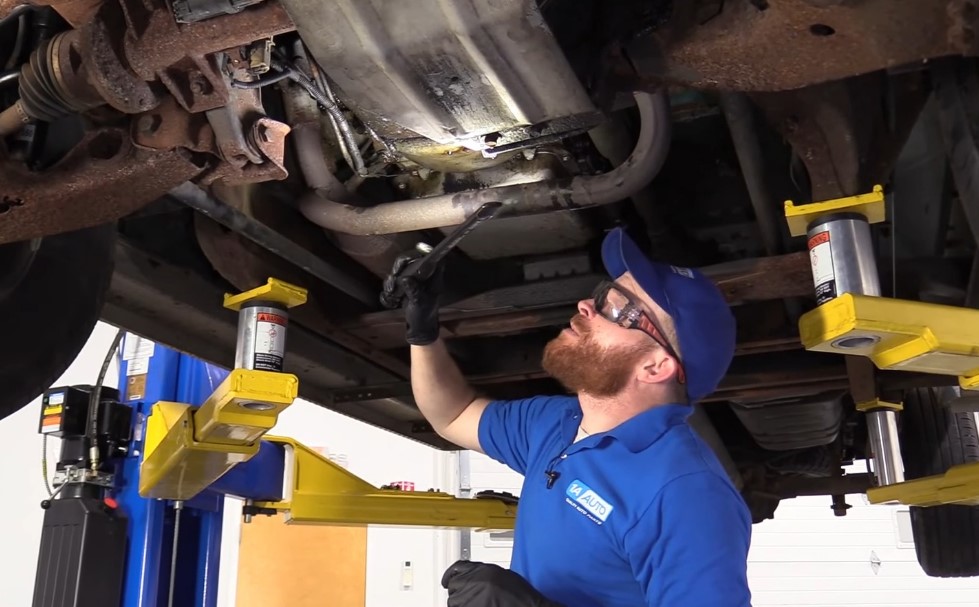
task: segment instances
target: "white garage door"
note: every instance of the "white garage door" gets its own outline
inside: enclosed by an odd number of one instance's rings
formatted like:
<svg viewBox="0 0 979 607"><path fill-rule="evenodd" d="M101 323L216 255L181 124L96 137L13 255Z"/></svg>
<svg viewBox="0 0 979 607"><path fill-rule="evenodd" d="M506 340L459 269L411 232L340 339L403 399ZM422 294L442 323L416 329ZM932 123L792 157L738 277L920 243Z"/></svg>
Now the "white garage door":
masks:
<svg viewBox="0 0 979 607"><path fill-rule="evenodd" d="M927 577L916 561L907 508L898 506L869 506L863 496L847 496L852 507L846 517L834 517L828 497L808 497L785 501L779 506L775 519L755 525L749 560L749 575L755 607L780 606L842 606L849 605L898 607L923 606L979 605L979 578L961 579L941 579Z"/></svg>

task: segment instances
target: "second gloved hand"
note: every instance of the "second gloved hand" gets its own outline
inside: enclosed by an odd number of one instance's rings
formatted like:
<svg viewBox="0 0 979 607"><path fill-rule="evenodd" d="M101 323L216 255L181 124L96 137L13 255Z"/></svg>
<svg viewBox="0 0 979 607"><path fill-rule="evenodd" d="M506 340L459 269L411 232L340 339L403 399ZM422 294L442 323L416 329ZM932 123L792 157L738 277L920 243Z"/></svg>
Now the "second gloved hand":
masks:
<svg viewBox="0 0 979 607"><path fill-rule="evenodd" d="M447 569L442 578L442 586L448 590L449 597L446 607L564 607L557 603L550 601L535 589L522 577L516 573L493 564L464 561L460 560Z"/></svg>

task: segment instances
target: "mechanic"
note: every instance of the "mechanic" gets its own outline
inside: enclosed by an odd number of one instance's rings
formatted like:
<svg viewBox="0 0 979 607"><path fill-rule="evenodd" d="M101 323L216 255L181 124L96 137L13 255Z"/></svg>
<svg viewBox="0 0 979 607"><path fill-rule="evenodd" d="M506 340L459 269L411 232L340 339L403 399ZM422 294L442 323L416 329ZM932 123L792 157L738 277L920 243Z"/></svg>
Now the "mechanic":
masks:
<svg viewBox="0 0 979 607"><path fill-rule="evenodd" d="M493 401L479 396L464 378L439 336L438 305L440 275L425 282L404 278L407 341L411 344L411 382L418 407L440 436L462 447L487 454L525 476L516 523L512 570L484 563L457 562L445 572L442 583L449 591L449 607L521 606L612 607L661 606L738 607L751 604L745 571L752 526L748 509L714 454L686 423L692 404L713 392L733 359L736 321L714 284L697 271L649 261L620 227L607 234L602 247L603 265L614 280L600 284L592 299L581 301L568 327L545 347L542 367L576 396L544 396L511 401Z"/></svg>

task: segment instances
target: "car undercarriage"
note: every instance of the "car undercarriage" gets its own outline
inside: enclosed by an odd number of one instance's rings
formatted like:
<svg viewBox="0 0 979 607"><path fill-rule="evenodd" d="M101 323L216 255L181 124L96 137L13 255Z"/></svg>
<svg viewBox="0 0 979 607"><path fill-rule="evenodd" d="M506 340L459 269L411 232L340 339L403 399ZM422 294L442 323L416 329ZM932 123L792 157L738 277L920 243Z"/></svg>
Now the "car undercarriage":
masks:
<svg viewBox="0 0 979 607"><path fill-rule="evenodd" d="M442 332L469 381L491 396L514 397L561 390L540 368L541 351L603 276L597 249L606 230L623 225L657 260L700 268L719 285L738 319L737 356L719 390L697 406L698 425L722 454L758 521L773 516L780 498L827 494L840 515L846 512L845 496L871 486L872 475L841 475L842 465L867 457L866 427L850 393L860 374L841 357L806 351L799 340L798 317L816 305L805 238L789 236L782 206L852 196L885 186L889 218L874 231L883 292L890 296L969 307L979 302L976 118L979 114L975 2L967 0L699 0L693 1L437 0L45 0L36 4L0 0L0 258L0 309L11 322L17 351L9 350L0 374L12 388L0 402L0 417L21 408L59 376L99 319L215 363L232 366L237 318L221 307L223 293L250 289L273 276L310 289L310 302L292 312L287 370L298 375L303 398L437 448L454 448L433 432L412 402L403 314L379 304L382 282L397 256L423 242L433 246L484 202L503 202L506 211L465 238L447 260ZM954 385L954 377L889 371L872 378L882 395Z"/></svg>

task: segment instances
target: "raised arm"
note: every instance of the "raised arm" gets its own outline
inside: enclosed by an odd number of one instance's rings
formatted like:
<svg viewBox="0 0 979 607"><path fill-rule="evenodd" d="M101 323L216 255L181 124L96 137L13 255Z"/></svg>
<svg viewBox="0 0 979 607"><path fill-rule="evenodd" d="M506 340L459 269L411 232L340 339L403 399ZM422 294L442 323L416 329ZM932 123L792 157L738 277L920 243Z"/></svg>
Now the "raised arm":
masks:
<svg viewBox="0 0 979 607"><path fill-rule="evenodd" d="M462 448L483 452L479 442L479 425L481 416L490 400L478 396L475 390L465 380L458 366L452 358L442 340L437 340L427 345L411 345L411 380L414 397L421 412L439 435Z"/></svg>

